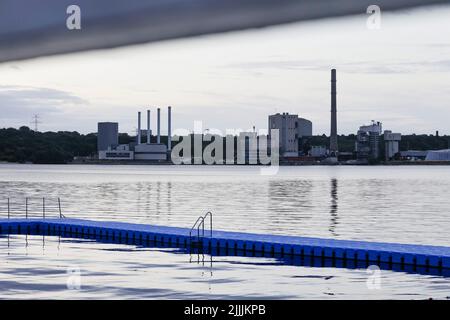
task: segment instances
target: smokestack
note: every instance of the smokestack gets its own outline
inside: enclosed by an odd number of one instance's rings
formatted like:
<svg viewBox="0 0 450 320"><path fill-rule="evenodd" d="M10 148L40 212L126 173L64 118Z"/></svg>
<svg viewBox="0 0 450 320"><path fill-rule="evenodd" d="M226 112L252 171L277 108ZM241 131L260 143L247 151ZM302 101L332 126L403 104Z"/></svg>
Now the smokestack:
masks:
<svg viewBox="0 0 450 320"><path fill-rule="evenodd" d="M150 110L147 110L147 144L150 144L151 142L151 133L150 118L151 120L150 115Z"/></svg>
<svg viewBox="0 0 450 320"><path fill-rule="evenodd" d="M168 106L168 132L167 136L168 142L168 151L172 150L171 149L171 106Z"/></svg>
<svg viewBox="0 0 450 320"><path fill-rule="evenodd" d="M141 142L141 112L138 112L138 129L137 140L137 144L140 144Z"/></svg>
<svg viewBox="0 0 450 320"><path fill-rule="evenodd" d="M157 108L157 142L159 145L160 141L160 108Z"/></svg>
<svg viewBox="0 0 450 320"><path fill-rule="evenodd" d="M337 131L337 101L336 94L337 96L336 87L336 69L332 69L331 72L331 122L330 145L330 153L333 157L337 157L338 150Z"/></svg>

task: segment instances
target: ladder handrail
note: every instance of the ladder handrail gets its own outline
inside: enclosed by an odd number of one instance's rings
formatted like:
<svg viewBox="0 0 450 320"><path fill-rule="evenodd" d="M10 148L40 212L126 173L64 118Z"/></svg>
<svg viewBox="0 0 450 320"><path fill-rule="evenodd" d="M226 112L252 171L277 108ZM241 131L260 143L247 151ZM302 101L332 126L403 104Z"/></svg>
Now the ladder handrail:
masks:
<svg viewBox="0 0 450 320"><path fill-rule="evenodd" d="M203 225L204 223L204 217L200 216L198 218L192 227L189 234L190 240L192 237L192 233L197 226L197 237L199 240L200 236L200 225ZM200 221L202 222L199 222Z"/></svg>
<svg viewBox="0 0 450 320"><path fill-rule="evenodd" d="M208 215L210 219L210 236L212 239L213 225L213 217L212 212L208 211L204 216L203 219L204 217L204 221L207 217Z"/></svg>
<svg viewBox="0 0 450 320"><path fill-rule="evenodd" d="M213 231L213 223L212 212L208 211L204 216L199 216L189 232L189 239L191 244L192 242L192 236L193 230L194 232L197 227L197 241L200 241L200 228L202 228L202 238L204 237L205 233L204 222L205 224L205 220L209 215L210 223L210 238L212 238Z"/></svg>
<svg viewBox="0 0 450 320"><path fill-rule="evenodd" d="M60 219L62 218L66 218L62 213L61 206L61 202L59 196L58 198L58 203L59 213Z"/></svg>
<svg viewBox="0 0 450 320"><path fill-rule="evenodd" d="M45 200L50 199L50 203L56 202L56 209L54 205L49 207L57 210L60 219L66 218L64 214L62 214L62 209L61 202L60 198L30 197L25 197L24 210L23 208L23 202L11 201L11 197L6 197L7 218L10 219L13 214L12 208L15 204L21 207L20 211L15 213L21 214L25 214L25 219L32 218L36 213L40 215L39 211L33 211L36 207L36 202L31 203L29 200L33 199L36 200L40 199L42 208L42 219L46 219L48 211L48 204ZM3 206L0 213L5 209ZM21 211L23 210L26 212Z"/></svg>

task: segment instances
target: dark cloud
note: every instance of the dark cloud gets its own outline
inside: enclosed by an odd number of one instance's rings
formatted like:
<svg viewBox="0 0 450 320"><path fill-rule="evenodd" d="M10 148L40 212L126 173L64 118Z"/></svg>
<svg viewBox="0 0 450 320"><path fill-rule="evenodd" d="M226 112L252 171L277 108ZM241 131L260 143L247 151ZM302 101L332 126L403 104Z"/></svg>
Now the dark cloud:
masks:
<svg viewBox="0 0 450 320"><path fill-rule="evenodd" d="M34 113L42 114L63 112L63 107L78 105L85 105L89 104L87 101L71 93L64 91L48 88L44 88L19 86L0 85L0 110L3 119L15 119L24 117L29 118Z"/></svg>

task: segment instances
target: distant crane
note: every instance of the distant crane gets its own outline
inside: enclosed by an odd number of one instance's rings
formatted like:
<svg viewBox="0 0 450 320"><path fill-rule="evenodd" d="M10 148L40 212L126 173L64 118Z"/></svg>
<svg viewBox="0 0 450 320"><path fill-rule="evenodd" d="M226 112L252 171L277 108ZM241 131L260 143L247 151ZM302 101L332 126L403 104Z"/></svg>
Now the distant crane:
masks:
<svg viewBox="0 0 450 320"><path fill-rule="evenodd" d="M33 120L31 121L31 124L35 125L34 126L34 131L37 132L38 132L38 124L42 123L43 122L39 121L39 116L40 115L36 114L33 116Z"/></svg>

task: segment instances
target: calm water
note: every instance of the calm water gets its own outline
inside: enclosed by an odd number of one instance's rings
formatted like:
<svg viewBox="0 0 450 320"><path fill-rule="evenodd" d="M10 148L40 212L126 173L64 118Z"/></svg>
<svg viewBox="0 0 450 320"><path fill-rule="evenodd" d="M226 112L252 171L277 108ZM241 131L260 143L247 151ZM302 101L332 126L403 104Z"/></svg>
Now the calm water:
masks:
<svg viewBox="0 0 450 320"><path fill-rule="evenodd" d="M2 261L0 268L0 298L65 299L85 299L89 298L102 299L148 299L155 298L178 299L230 299L258 298L263 299L418 299L450 299L450 278L430 275L409 274L404 272L381 271L380 289L368 289L367 283L368 275L365 269L322 268L287 265L274 258L238 257L213 257L194 254L179 253L177 249L145 248L128 245L109 244L96 242L92 240L68 239L53 237L14 235L0 237L0 257Z"/></svg>
<svg viewBox="0 0 450 320"><path fill-rule="evenodd" d="M345 239L373 240L450 245L450 196L450 166L430 167L282 167L276 176L260 176L258 168L206 166L199 167L151 166L92 166L0 165L0 201L7 197L14 198L17 202L13 208L17 215L24 213L24 197L61 197L64 214L69 217L124 221L190 227L199 215L207 211L214 212L216 229L312 236ZM29 209L40 215L41 200L30 201Z"/></svg>
<svg viewBox="0 0 450 320"><path fill-rule="evenodd" d="M24 197L61 197L64 214L69 217L124 221L190 227L198 216L208 210L215 214L215 229L337 238L429 244L450 245L450 196L450 166L356 167L282 167L276 176L261 176L258 168L243 167L137 166L92 166L12 165L0 164L0 209L5 216L6 197L14 198L12 204L13 216L24 215ZM1 266L0 282L3 291L0 295L12 297L56 297L73 296L65 287L66 266L79 265L86 285L77 294L81 297L95 296L99 298L154 297L182 298L213 297L348 298L445 298L450 295L449 278L437 276L411 274L383 270L382 290L368 290L366 284L367 274L365 269L356 270L291 266L266 258L232 257L214 257L213 274L199 264L188 262L192 257L184 253L175 254L172 249L146 249L123 245L66 240L60 245L56 238L48 237L49 246L41 247L39 237L30 237L28 247L23 236L12 237L10 248L6 247L6 238L2 238L0 253L7 263ZM29 202L29 214L40 215L41 200L37 199ZM46 214L56 214L56 204L48 202Z"/></svg>

